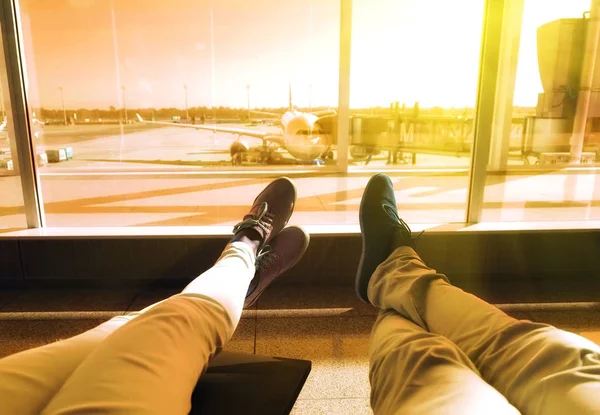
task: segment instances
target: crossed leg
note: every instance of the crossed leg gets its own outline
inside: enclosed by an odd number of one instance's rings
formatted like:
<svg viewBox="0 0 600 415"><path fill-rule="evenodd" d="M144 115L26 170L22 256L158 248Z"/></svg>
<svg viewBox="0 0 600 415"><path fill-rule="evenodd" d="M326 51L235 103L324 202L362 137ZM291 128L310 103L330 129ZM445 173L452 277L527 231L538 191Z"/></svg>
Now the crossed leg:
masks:
<svg viewBox="0 0 600 415"><path fill-rule="evenodd" d="M368 298L383 311L374 328L371 343L372 402L376 413L418 413L437 412L441 406L448 409L445 413L517 413L516 408L524 414L600 414L600 347L584 338L548 325L514 319L486 302L449 284L445 276L427 267L412 248L403 246L396 249L376 270L369 281Z"/></svg>
<svg viewBox="0 0 600 415"><path fill-rule="evenodd" d="M16 354L0 360L0 400L5 414L23 414L91 412L102 409L117 413L189 413L190 397L199 376L205 369L210 358L221 349L232 335L239 321L248 286L255 272L255 253L243 242L233 242L227 246L215 266L191 282L181 293L138 312L116 317L78 336Z"/></svg>

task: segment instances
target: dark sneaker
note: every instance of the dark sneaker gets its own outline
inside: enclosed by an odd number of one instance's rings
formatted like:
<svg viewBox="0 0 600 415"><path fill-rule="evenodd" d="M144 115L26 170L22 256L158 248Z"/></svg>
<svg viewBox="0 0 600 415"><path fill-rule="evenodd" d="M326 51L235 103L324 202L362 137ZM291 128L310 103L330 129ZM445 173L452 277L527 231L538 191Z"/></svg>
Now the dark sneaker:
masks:
<svg viewBox="0 0 600 415"><path fill-rule="evenodd" d="M282 230L272 241L270 245L266 245L258 252L256 261L257 269L255 275L249 287L244 306L247 307L251 306L268 286L283 273L294 266L303 256L309 244L310 237L301 227L291 226Z"/></svg>
<svg viewBox="0 0 600 415"><path fill-rule="evenodd" d="M233 232L235 234L243 229L252 228L260 234L262 240L260 246L264 246L268 242L284 228L292 214L296 199L296 187L289 178L283 177L275 180L268 185L256 198L249 213L234 227Z"/></svg>
<svg viewBox="0 0 600 415"><path fill-rule="evenodd" d="M374 271L397 247L404 246L414 247L414 239L408 226L399 216L392 182L387 175L381 173L372 177L365 188L360 207L359 218L362 237L362 253L355 281L355 289L359 298L370 304L367 294L368 283Z"/></svg>

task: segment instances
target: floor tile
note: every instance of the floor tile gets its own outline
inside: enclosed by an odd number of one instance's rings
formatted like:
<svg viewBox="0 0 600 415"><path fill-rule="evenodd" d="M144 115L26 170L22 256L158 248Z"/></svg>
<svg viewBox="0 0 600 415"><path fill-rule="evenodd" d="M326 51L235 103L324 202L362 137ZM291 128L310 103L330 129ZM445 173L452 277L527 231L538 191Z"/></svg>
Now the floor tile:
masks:
<svg viewBox="0 0 600 415"><path fill-rule="evenodd" d="M254 353L255 345L256 319L252 318L242 318L233 336L224 348L224 351L247 353Z"/></svg>
<svg viewBox="0 0 600 415"><path fill-rule="evenodd" d="M583 311L570 311L530 311L528 319L535 321L550 324L562 329L575 332L593 331L600 330L600 312L595 310Z"/></svg>
<svg viewBox="0 0 600 415"><path fill-rule="evenodd" d="M318 286L292 285L283 285L281 286L271 287L262 295L258 301L258 310L268 310L270 313L259 313L259 319L261 315L267 317L277 317L277 311L296 310L315 310L315 315L320 310L329 310L341 316L357 316L361 315L368 316L377 314L376 308L359 300L356 295L353 285Z"/></svg>
<svg viewBox="0 0 600 415"><path fill-rule="evenodd" d="M27 290L17 297L9 301L2 309L3 312L64 311L117 311L124 312L136 296L137 290L86 289L54 289L50 290Z"/></svg>
<svg viewBox="0 0 600 415"><path fill-rule="evenodd" d="M368 368L368 341L375 316L363 317L293 318L257 319L256 353L279 357L286 357L310 360L313 364L313 368L300 395L300 399L355 398L364 398L369 396Z"/></svg>
<svg viewBox="0 0 600 415"><path fill-rule="evenodd" d="M25 350L43 345L74 336L90 329L104 322L106 320L13 320L9 321L0 321L0 358Z"/></svg>
<svg viewBox="0 0 600 415"><path fill-rule="evenodd" d="M310 399L298 400L292 410L290 415L372 415L373 413L370 406L370 402L368 398L349 398L345 399Z"/></svg>

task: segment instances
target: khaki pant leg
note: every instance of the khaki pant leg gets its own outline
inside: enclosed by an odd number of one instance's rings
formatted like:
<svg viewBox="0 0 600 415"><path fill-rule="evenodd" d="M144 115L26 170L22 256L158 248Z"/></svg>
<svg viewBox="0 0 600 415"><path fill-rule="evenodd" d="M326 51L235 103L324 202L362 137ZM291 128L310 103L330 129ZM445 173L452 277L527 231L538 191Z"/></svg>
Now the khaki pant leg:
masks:
<svg viewBox="0 0 600 415"><path fill-rule="evenodd" d="M430 333L391 310L381 312L374 326L371 337L369 350L370 360L371 403L375 414L417 414L421 415L434 414L520 414L517 410L497 391L480 377L476 368L466 355L454 344L444 337Z"/></svg>
<svg viewBox="0 0 600 415"><path fill-rule="evenodd" d="M225 344L231 337L239 321L247 289L255 271L255 254L244 242L229 243L215 265L191 282L180 294L146 308L136 317L106 338L75 370L43 411L47 414L105 413L118 414L187 414L191 407L191 395L201 374L205 371L209 361Z"/></svg>
<svg viewBox="0 0 600 415"><path fill-rule="evenodd" d="M0 412L9 415L35 415L39 414L83 360L106 338L116 330L130 320L131 316L117 316L102 324L77 336L8 356L0 360Z"/></svg>
<svg viewBox="0 0 600 415"><path fill-rule="evenodd" d="M369 299L377 306L384 309L392 309L429 331L446 337L458 346L476 366L484 379L499 391L522 412L528 414L558 414L562 413L595 414L600 413L600 347L581 337L544 324L516 320L488 303L449 284L446 277L425 265L412 248L402 247L396 250L378 268L370 281L368 291Z"/></svg>
<svg viewBox="0 0 600 415"><path fill-rule="evenodd" d="M221 349L232 334L235 327L224 307L211 299L182 293L172 297L136 317L104 340L77 368L50 402L42 413L47 414L88 414L99 413L122 414L188 414L191 407L191 396L198 379L205 369L210 359Z"/></svg>

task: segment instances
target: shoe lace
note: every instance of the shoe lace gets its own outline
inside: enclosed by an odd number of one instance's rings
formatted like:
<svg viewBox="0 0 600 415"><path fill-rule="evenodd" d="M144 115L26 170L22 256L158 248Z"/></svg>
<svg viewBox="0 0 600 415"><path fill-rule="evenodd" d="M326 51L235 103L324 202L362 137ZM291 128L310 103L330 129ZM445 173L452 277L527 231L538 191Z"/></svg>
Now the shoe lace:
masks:
<svg viewBox="0 0 600 415"><path fill-rule="evenodd" d="M263 202L260 206L258 212L250 217L242 221L234 226L233 233L236 233L241 230L253 227L259 227L263 232L263 236L265 236L271 231L273 227L273 223L275 216L273 213L269 212L267 202Z"/></svg>
<svg viewBox="0 0 600 415"><path fill-rule="evenodd" d="M419 233L416 237L412 237L412 232L408 224L401 218L399 216L396 209L385 203L382 205L385 211L393 217L397 223L394 226L399 229L403 233L405 237L409 238L413 242L420 238L424 234L424 230Z"/></svg>
<svg viewBox="0 0 600 415"><path fill-rule="evenodd" d="M260 271L264 271L270 268L277 259L279 259L279 255L274 251L272 249L270 245L265 245L260 251L257 255L256 260L257 267Z"/></svg>

